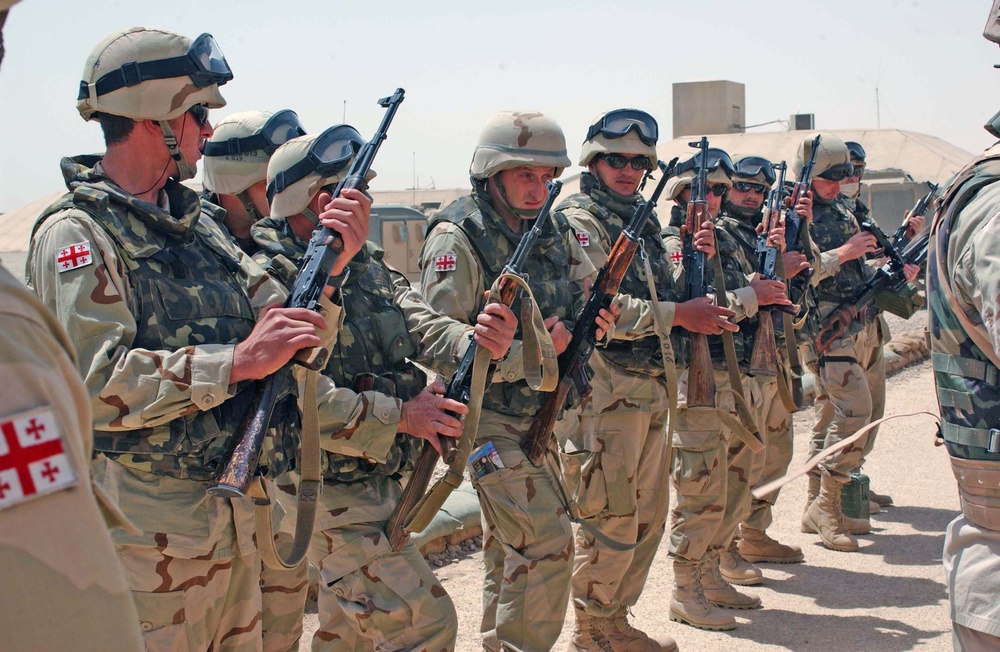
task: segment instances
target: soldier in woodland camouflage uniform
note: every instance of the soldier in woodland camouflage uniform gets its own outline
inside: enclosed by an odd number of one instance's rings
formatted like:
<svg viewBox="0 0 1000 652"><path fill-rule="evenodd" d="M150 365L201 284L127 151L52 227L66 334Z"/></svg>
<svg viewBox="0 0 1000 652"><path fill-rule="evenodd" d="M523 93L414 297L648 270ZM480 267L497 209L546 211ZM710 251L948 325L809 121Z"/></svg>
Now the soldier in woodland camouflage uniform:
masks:
<svg viewBox="0 0 1000 652"><path fill-rule="evenodd" d="M763 466L763 456L756 456L720 421L718 412L686 408L687 372L681 375L675 433L672 478L679 498L672 516L671 553L674 557L675 587L670 608L670 619L700 628L718 630L734 629L736 619L715 607L750 609L760 607L760 600L755 594L737 592L729 582L750 583L760 582L760 571L740 558L733 541L738 525L748 507L751 481ZM754 269L742 252L723 217L716 220L716 248L721 259L729 304L741 326L732 328L738 361L748 364L756 325L754 318L759 306L788 302L781 282L751 279ZM686 169L671 189L671 197L677 204L670 227L665 232L667 248L674 260L680 260L682 243L677 222L684 218L691 185L700 157L685 162ZM709 149L708 208L710 215L717 216L730 186L733 167L727 153ZM731 387L724 360L721 336L709 337L709 345L715 365L715 379L718 390ZM671 334L679 366L687 367L690 340L678 330ZM742 366L743 392L752 410L760 410L759 386L747 377ZM732 392L719 391L716 396L717 409L738 417ZM719 570L725 556L726 576ZM706 278L715 279L711 264ZM683 267L677 267L678 278L683 278Z"/></svg>
<svg viewBox="0 0 1000 652"><path fill-rule="evenodd" d="M532 391L524 380L520 339L498 365L485 395L476 445L494 444L504 467L473 480L482 504L486 574L484 589L483 644L485 649L550 650L561 632L568 601L573 557L573 541L570 520L545 467L535 467L524 455L518 443L543 403L544 395ZM553 120L535 111L503 112L489 121L481 134L470 168L476 210L467 215L452 215L447 211L433 221L420 255L422 289L433 309L468 324L483 310L484 296L520 241L526 220L534 219L546 196L545 182L560 175L569 164L563 133ZM523 267L558 353L568 345L573 319L584 306L583 280L596 272L565 219L553 212ZM519 311L520 297L512 308Z"/></svg>
<svg viewBox="0 0 1000 652"><path fill-rule="evenodd" d="M816 284L819 317L822 321L842 302L852 299L875 270L864 262L865 255L876 250L875 236L861 231L854 216L839 198L841 181L854 172L847 146L833 134L822 134L820 149L817 153L812 182L814 217L810 227L813 242L820 253L820 263L812 282ZM875 408L884 400L871 388L884 387L884 372L877 329L867 327L877 315L873 309L851 324L842 337L832 342L825 354L811 363L821 389L817 402L818 417L810 447L810 456L841 441L869 423ZM841 510L841 487L850 481L850 473L858 468L865 444L862 440L824 459L810 479L809 500L802 522L803 530L819 532L823 545L831 549L848 552L859 549L851 530L858 531L855 524L846 522ZM798 149L796 169L808 158L811 140L807 139ZM918 269L911 265L906 272L909 279L915 277Z"/></svg>
<svg viewBox="0 0 1000 652"><path fill-rule="evenodd" d="M751 262L756 262L757 227L762 223L764 201L776 178L771 162L761 157L751 156L740 159L736 164L733 179L734 184L723 206L724 228L739 246L744 257ZM766 445L761 473L750 489L774 480L784 475L792 459L793 445L792 417L778 393L778 380L776 376L758 375L754 377L759 386L761 396L760 413L755 415ZM772 507L776 501L778 492L774 491L763 499L751 498L750 509L740 525L738 554L750 563L759 562L791 563L802 561L804 557L799 546L781 544L767 535L766 530L772 521ZM776 330L777 348L780 366L778 373L787 374L787 356L781 334ZM804 266L801 261L797 264L790 259L785 273L796 273ZM807 213L811 206L811 199L804 197L801 212Z"/></svg>
<svg viewBox="0 0 1000 652"><path fill-rule="evenodd" d="M576 534L576 558L572 584L577 627L570 648L574 650L654 650L675 650L677 645L668 636L656 640L629 625L626 614L642 593L653 556L662 537L665 521L653 523L658 495L668 502L668 493L658 491L671 455L665 433L670 401L660 342L675 324L716 333L725 311L702 299L678 304L680 289L674 281L672 266L659 235L661 228L654 213L639 232L653 273L662 323L654 324L646 269L638 253L620 285L617 302L629 296L638 299L644 333L630 341L612 341L594 351L591 360L593 394L583 408L579 428L569 435L570 442L586 457L581 466L592 471L585 480L586 493L576 497L583 516L593 517L603 533L619 541L645 540L633 551L615 551L603 545L581 528ZM656 167L657 124L650 114L632 109L620 109L597 117L584 143L580 163L589 168L581 177L581 192L564 200L556 209L569 221L595 266L603 266L614 243L644 199L636 192L646 173ZM710 228L696 234L706 251L714 255L714 234Z"/></svg>
<svg viewBox="0 0 1000 652"><path fill-rule="evenodd" d="M1000 376L1000 334L996 317L1000 307L1000 223L998 217L1000 198L1000 144L996 144L960 171L946 193L932 226L927 273L928 314L935 382L942 421L941 433L959 489L962 513L947 526L943 557L953 629L955 651L1000 650L1000 498L1000 396L997 389ZM994 0L983 36L1000 45L1000 0ZM1000 112L985 125L990 134L1000 139Z"/></svg>
<svg viewBox="0 0 1000 652"><path fill-rule="evenodd" d="M29 252L29 281L66 329L78 355L94 412L94 476L142 533L113 535L132 592L148 649L261 650L260 560L256 545L252 500L212 498L205 492L249 401L248 382L277 371L301 348L333 343L341 310L323 298L323 313L273 306L284 299L284 289L232 244L194 192L178 182L193 175L201 146L212 132L206 108L225 105L217 86L233 76L213 39L207 33L194 41L159 29L134 28L109 35L94 50L85 67L78 108L83 118L100 120L108 146L105 156L64 159L62 166L70 193L39 217ZM328 210L330 222L343 225L345 249L333 267L337 274L360 247L367 233L368 201L357 192ZM275 451L296 434L294 409L283 420ZM280 471L288 456L276 455L268 462L271 473ZM272 306L258 318L259 308Z"/></svg>
<svg viewBox="0 0 1000 652"><path fill-rule="evenodd" d="M324 489L321 494L318 521L308 556L320 570L319 627L312 641L312 650L454 650L457 620L453 604L412 541L397 552L391 550L383 528L401 494L400 477L410 471L423 444L439 447L438 436L458 436L462 422L445 410L464 415L468 408L455 400L441 398L443 383L427 389L427 375L407 359L431 363L442 373L453 372L469 344L472 327L435 314L403 276L384 263L384 251L369 241L349 263L342 289L346 321L323 373L329 380L321 387ZM330 200L331 192L363 141L354 129L341 124L317 136L295 138L276 150L268 167L268 194L271 199L271 216L253 225L252 234L260 250L255 258L274 276L290 287L315 226L315 214ZM499 359L507 352L517 320L503 304L492 304L479 319L479 341ZM302 164L315 144L316 151L342 151L348 153L322 171L312 171L296 181L288 178L289 170ZM294 501L278 493L293 514ZM285 518L289 530L294 519Z"/></svg>

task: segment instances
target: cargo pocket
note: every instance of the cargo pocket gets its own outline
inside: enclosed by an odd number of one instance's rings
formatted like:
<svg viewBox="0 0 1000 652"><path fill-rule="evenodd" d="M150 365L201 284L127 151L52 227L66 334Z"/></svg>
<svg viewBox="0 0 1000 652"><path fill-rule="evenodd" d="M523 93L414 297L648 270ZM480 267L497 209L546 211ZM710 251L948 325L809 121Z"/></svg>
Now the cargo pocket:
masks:
<svg viewBox="0 0 1000 652"><path fill-rule="evenodd" d="M515 498L516 487L524 485L523 479L517 477L523 474L518 468L501 468L481 478L474 478L474 484L479 494L482 507L495 528L499 539L504 543L516 549L522 548L529 537L533 540L530 517Z"/></svg>
<svg viewBox="0 0 1000 652"><path fill-rule="evenodd" d="M614 516L630 515L635 511L635 493L627 472L620 433L616 431L607 431L600 434L599 451L573 450L560 453L566 485L574 497L581 517L588 518L602 514Z"/></svg>
<svg viewBox="0 0 1000 652"><path fill-rule="evenodd" d="M188 640L185 610L185 591L161 592L145 592L133 591L132 594L139 617L139 623L146 649L152 650L179 651L193 649L192 642Z"/></svg>
<svg viewBox="0 0 1000 652"><path fill-rule="evenodd" d="M679 493L690 496L705 495L709 484L710 476L718 462L719 439L721 435L721 427L716 408L706 407L684 409L678 416L678 425L673 437L674 479Z"/></svg>

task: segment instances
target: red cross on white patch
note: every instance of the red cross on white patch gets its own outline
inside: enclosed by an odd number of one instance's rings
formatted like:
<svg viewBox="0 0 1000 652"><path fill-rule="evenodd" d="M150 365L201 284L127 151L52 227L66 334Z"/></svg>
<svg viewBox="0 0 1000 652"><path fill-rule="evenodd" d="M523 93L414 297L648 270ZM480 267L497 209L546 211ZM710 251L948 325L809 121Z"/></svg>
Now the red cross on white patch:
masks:
<svg viewBox="0 0 1000 652"><path fill-rule="evenodd" d="M0 510L33 498L75 485L78 481L64 447L56 419L51 410L44 408L0 418Z"/></svg>
<svg viewBox="0 0 1000 652"><path fill-rule="evenodd" d="M458 268L456 263L457 257L453 252L434 257L434 268L436 272L445 272L454 271Z"/></svg>
<svg viewBox="0 0 1000 652"><path fill-rule="evenodd" d="M678 265L682 263L683 257L683 253L680 251L674 251L670 253L670 259L673 264Z"/></svg>
<svg viewBox="0 0 1000 652"><path fill-rule="evenodd" d="M583 247L589 246L590 242L590 236L589 232L583 231L578 231L576 234L577 239Z"/></svg>
<svg viewBox="0 0 1000 652"><path fill-rule="evenodd" d="M61 273L91 264L93 260L91 253L91 246L88 240L80 243L74 244L57 251L56 255L57 271Z"/></svg>

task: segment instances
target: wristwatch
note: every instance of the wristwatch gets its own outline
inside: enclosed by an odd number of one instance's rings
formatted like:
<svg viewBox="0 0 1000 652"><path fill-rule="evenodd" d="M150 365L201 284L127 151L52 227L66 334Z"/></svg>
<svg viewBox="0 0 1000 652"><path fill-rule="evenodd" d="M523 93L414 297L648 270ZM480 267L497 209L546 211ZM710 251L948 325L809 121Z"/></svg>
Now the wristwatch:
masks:
<svg viewBox="0 0 1000 652"><path fill-rule="evenodd" d="M327 286L338 290L342 288L344 284L350 275L350 267L345 267L341 274L334 276L332 275L328 277Z"/></svg>

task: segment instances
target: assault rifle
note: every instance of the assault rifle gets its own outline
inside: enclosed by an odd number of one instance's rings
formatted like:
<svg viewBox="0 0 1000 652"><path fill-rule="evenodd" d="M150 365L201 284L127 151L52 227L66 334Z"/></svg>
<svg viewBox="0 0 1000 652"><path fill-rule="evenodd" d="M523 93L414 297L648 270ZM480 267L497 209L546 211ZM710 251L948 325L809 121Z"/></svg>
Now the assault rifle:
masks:
<svg viewBox="0 0 1000 652"><path fill-rule="evenodd" d="M911 316L917 307L922 301L904 276L904 265L909 264L921 265L927 256L930 233L927 229L923 234L912 241L901 254L894 251L888 260L860 290L855 297L837 306L825 320L816 341L817 351L821 357L829 348L832 343L844 335L852 322L858 319L861 312L872 306L878 307L907 318Z"/></svg>
<svg viewBox="0 0 1000 652"><path fill-rule="evenodd" d="M386 531L391 548L397 551L408 541L409 533L405 528L411 512L426 492L440 456L429 442L425 442L419 458L403 492L386 525ZM547 183L548 194L531 229L523 234L517 248L504 268L502 273L519 276L528 254L533 248L547 221L553 205L562 187L562 182L554 180ZM471 399L472 368L478 345L474 338L450 381L444 396L468 404ZM502 278L498 284L498 297L490 296L490 301L502 303L509 307L517 297L520 285L508 278ZM441 441L445 461L450 465L456 460L458 450L455 438L443 437ZM530 326L525 324L522 329Z"/></svg>
<svg viewBox="0 0 1000 652"><path fill-rule="evenodd" d="M817 135L812 142L810 156L800 172L791 194L791 204L784 209L783 223L785 227L786 251L796 251L801 252L808 248L809 244L808 225L795 209L796 204L810 189L811 179L817 153L821 140L821 136ZM809 278L814 273L811 267L801 272L802 277Z"/></svg>
<svg viewBox="0 0 1000 652"><path fill-rule="evenodd" d="M252 404L233 439L233 445L221 463L208 491L211 495L231 498L245 495L256 469L261 447L283 380L287 375L289 363L281 370L256 383L256 389ZM343 250L343 239L337 232L322 226L313 232L299 271L284 305L286 307L303 307L318 311L320 298L327 283L337 257ZM387 138L387 131L399 106L404 98L404 89L398 88L393 95L378 100L379 105L387 109L379 126L371 140L364 144L357 154L346 177L340 181L333 194L334 198L339 197L343 190L351 188L366 192L368 187L367 178L381 143ZM301 350L294 361L314 371L325 367L329 352L321 348Z"/></svg>
<svg viewBox="0 0 1000 652"><path fill-rule="evenodd" d="M588 299L576 322L569 346L558 358L559 382L555 390L549 393L541 409L536 415L528 431L523 437L520 445L525 454L536 466L540 465L549 446L554 425L565 404L571 385L575 386L582 400L592 392L586 373L586 365L595 347L597 326L595 321L601 309L608 309L640 245L642 228L650 217L667 182L675 173L677 157L668 164L658 162L662 175L649 200L637 207L631 219L617 239L610 252L606 263L599 272Z"/></svg>
<svg viewBox="0 0 1000 652"><path fill-rule="evenodd" d="M926 183L929 189L928 193L919 199L910 212L910 216L923 216L938 191L939 186L928 181ZM897 229L892 237L892 244L894 248L898 250L905 246L907 242L905 235L908 229L908 225L905 221Z"/></svg>

